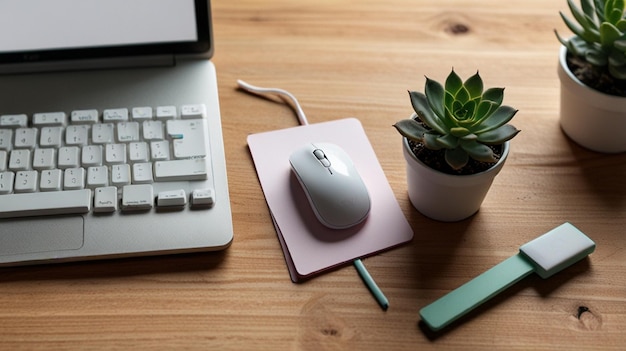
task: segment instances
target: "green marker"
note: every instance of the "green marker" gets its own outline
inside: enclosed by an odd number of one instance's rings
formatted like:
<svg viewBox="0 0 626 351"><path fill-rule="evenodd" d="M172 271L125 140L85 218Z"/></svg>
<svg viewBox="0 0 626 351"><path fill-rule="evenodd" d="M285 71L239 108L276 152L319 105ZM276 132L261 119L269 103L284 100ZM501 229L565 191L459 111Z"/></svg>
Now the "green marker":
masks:
<svg viewBox="0 0 626 351"><path fill-rule="evenodd" d="M521 246L519 253L505 260L472 280L420 310L421 319L434 331L438 331L505 289L519 281L533 272L545 279L578 261L582 259L594 251L596 245L592 240L570 223L564 223L545 234Z"/></svg>

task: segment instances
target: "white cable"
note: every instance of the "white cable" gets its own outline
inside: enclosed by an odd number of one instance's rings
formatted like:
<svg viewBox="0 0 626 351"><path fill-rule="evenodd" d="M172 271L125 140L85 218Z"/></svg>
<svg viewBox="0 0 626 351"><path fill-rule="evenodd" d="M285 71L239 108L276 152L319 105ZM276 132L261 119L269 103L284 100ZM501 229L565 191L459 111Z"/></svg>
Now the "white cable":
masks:
<svg viewBox="0 0 626 351"><path fill-rule="evenodd" d="M307 125L308 123L307 119L297 99L292 94L285 90L276 88L270 88L258 87L250 84L242 80L237 80L239 87L249 92L262 96L269 94L275 94L283 96L289 99L293 104L292 108L294 109L297 115L299 121L301 125Z"/></svg>

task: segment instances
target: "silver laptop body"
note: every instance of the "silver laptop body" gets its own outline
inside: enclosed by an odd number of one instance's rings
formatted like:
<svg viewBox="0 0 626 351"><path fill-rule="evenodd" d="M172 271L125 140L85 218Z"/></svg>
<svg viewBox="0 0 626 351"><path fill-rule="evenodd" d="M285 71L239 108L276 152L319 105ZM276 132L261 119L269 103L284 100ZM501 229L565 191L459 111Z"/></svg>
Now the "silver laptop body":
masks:
<svg viewBox="0 0 626 351"><path fill-rule="evenodd" d="M215 69L209 60L213 51L209 0L109 0L93 1L71 0L8 0L0 3L0 12L7 16L25 16L24 3L30 3L30 12L37 12L41 3L58 3L58 7L47 8L48 13L33 15L40 20L44 15L56 19L54 11L61 12L60 18L90 17L92 21L107 21L107 16L128 12L130 5L146 18L162 16L167 22L175 11L182 16L174 21L192 20L192 25L180 37L162 42L158 38L150 38L145 42L118 42L127 39L123 30L108 42L77 46L54 43L55 47L29 47L11 41L18 37L6 32L7 26L0 28L0 116L27 115L31 124L35 113L66 112L69 120L72 111L97 110L100 120L105 109L144 107L174 106L180 111L181 106L205 106L206 112L202 124L206 145L206 175L197 179L178 179L150 182L156 203L139 210L122 209L122 186L118 191L118 205L114 211L96 212L93 205L87 212L38 215L37 211L19 213L15 219L7 210L0 220L0 265L17 265L108 258L218 250L227 248L233 240L233 233ZM156 206L161 194L184 193L183 206ZM189 198L197 189L210 191L210 202L196 207ZM67 30L87 32L81 38L101 35L78 23ZM0 208L10 208L17 198L0 195ZM136 16L129 28L144 26L142 16ZM84 8L86 3L97 4L96 8ZM99 27L93 30L108 33L106 27ZM21 33L25 39L37 33ZM46 25L40 25L38 30L45 31ZM192 38L184 37L191 32Z"/></svg>

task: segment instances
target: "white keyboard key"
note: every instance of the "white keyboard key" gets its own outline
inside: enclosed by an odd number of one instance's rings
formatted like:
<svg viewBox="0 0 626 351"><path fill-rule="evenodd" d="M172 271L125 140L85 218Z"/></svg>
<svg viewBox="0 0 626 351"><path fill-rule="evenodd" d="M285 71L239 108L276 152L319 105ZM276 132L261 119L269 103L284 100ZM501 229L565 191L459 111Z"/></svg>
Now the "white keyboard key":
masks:
<svg viewBox="0 0 626 351"><path fill-rule="evenodd" d="M0 150L11 150L13 145L12 136L13 138L13 130L11 129L0 129Z"/></svg>
<svg viewBox="0 0 626 351"><path fill-rule="evenodd" d="M98 166L102 165L102 145L88 145L82 147L81 158L81 162L82 166L86 167L91 166Z"/></svg>
<svg viewBox="0 0 626 351"><path fill-rule="evenodd" d="M38 175L37 171L20 171L15 174L14 192L18 193L25 192L34 192L37 190L38 180Z"/></svg>
<svg viewBox="0 0 626 351"><path fill-rule="evenodd" d="M108 186L108 168L105 166L95 166L87 168L87 178L86 182L88 188L95 188Z"/></svg>
<svg viewBox="0 0 626 351"><path fill-rule="evenodd" d="M0 201L0 218L19 217L38 215L67 214L72 213L86 213L90 211L91 207L91 190L81 190L49 192L14 194L3 195L3 201Z"/></svg>
<svg viewBox="0 0 626 351"><path fill-rule="evenodd" d="M76 168L80 166L80 148L76 146L68 146L59 148L58 153L58 160L57 164L59 168Z"/></svg>
<svg viewBox="0 0 626 351"><path fill-rule="evenodd" d="M63 188L66 190L74 190L81 189L85 188L85 168L69 168L64 171L63 179Z"/></svg>
<svg viewBox="0 0 626 351"><path fill-rule="evenodd" d="M89 131L89 125L73 125L66 128L66 134L65 141L67 145L85 145L88 143Z"/></svg>
<svg viewBox="0 0 626 351"><path fill-rule="evenodd" d="M176 118L177 114L175 106L158 106L156 109L156 119L159 120L167 120Z"/></svg>
<svg viewBox="0 0 626 351"><path fill-rule="evenodd" d="M160 140L164 139L163 125L162 121L157 121L151 120L149 121L145 121L142 123L143 131L143 138L146 140Z"/></svg>
<svg viewBox="0 0 626 351"><path fill-rule="evenodd" d="M31 150L24 149L12 150L9 157L9 170L18 171L30 169Z"/></svg>
<svg viewBox="0 0 626 351"><path fill-rule="evenodd" d="M33 155L33 169L40 170L56 168L56 149L50 148L46 148L44 149L35 149Z"/></svg>
<svg viewBox="0 0 626 351"><path fill-rule="evenodd" d="M167 132L171 139L172 138L174 157L177 158L206 157L206 145L207 141L205 137L205 120L169 120L167 123Z"/></svg>
<svg viewBox="0 0 626 351"><path fill-rule="evenodd" d="M129 185L131 182L131 176L130 165L126 164L117 164L111 166L111 184L120 187L120 186Z"/></svg>
<svg viewBox="0 0 626 351"><path fill-rule="evenodd" d="M197 159L174 160L166 161L157 161L154 165L155 181L197 180L203 180L207 179L207 172L206 159L202 158Z"/></svg>
<svg viewBox="0 0 626 351"><path fill-rule="evenodd" d="M136 107L132 109L132 119L136 121L150 120L153 116L153 111L151 107Z"/></svg>
<svg viewBox="0 0 626 351"><path fill-rule="evenodd" d="M159 160L166 160L170 158L169 142L165 140L159 141L152 141L150 144L151 160L155 161Z"/></svg>
<svg viewBox="0 0 626 351"><path fill-rule="evenodd" d="M115 164L121 164L126 163L127 158L126 155L126 144L107 144L105 148L105 162L110 165Z"/></svg>
<svg viewBox="0 0 626 351"><path fill-rule="evenodd" d="M33 123L32 121L33 126L41 127L42 126L64 126L67 122L67 116L65 112L50 112L46 113L37 113L33 114Z"/></svg>
<svg viewBox="0 0 626 351"><path fill-rule="evenodd" d="M137 163L132 165L132 184L138 184L153 183L152 163Z"/></svg>
<svg viewBox="0 0 626 351"><path fill-rule="evenodd" d="M149 155L148 144L145 142L131 142L128 146L129 159L131 163L145 162L149 161Z"/></svg>
<svg viewBox="0 0 626 351"><path fill-rule="evenodd" d="M98 111L94 109L87 110L76 110L71 112L71 122L74 124L94 124L98 122L99 118Z"/></svg>
<svg viewBox="0 0 626 351"><path fill-rule="evenodd" d="M37 142L38 129L34 128L19 128L15 132L14 148L24 148L33 149Z"/></svg>
<svg viewBox="0 0 626 351"><path fill-rule="evenodd" d="M3 172L7 170L8 155L7 151L3 150L0 150L0 172Z"/></svg>
<svg viewBox="0 0 626 351"><path fill-rule="evenodd" d="M153 189L151 185L144 184L140 185L127 185L122 188L122 210L147 210L152 209L154 200L153 193Z"/></svg>
<svg viewBox="0 0 626 351"><path fill-rule="evenodd" d="M28 116L24 114L19 114L15 115L4 115L0 116L0 127L13 128L23 127L27 127L28 125Z"/></svg>
<svg viewBox="0 0 626 351"><path fill-rule="evenodd" d="M184 207L187 202L187 197L185 192L183 189L178 189L180 190L163 191L158 194L157 199L157 207Z"/></svg>
<svg viewBox="0 0 626 351"><path fill-rule="evenodd" d="M103 187L95 189L94 194L94 212L102 213L105 212L113 212L117 211L118 206L118 202L117 187Z"/></svg>
<svg viewBox="0 0 626 351"><path fill-rule="evenodd" d="M192 192L191 198L191 202L192 206L209 207L213 206L215 202L215 194L214 189L208 188L206 189L197 189Z"/></svg>
<svg viewBox="0 0 626 351"><path fill-rule="evenodd" d="M11 193L13 191L13 187L15 174L12 172L1 172L0 175L0 195L3 195Z"/></svg>
<svg viewBox="0 0 626 351"><path fill-rule="evenodd" d="M107 109L103 111L103 121L106 122L119 122L128 121L128 109L124 108L118 108L116 109Z"/></svg>
<svg viewBox="0 0 626 351"><path fill-rule="evenodd" d="M62 176L63 172L59 169L53 169L51 170L46 170L41 172L40 182L39 187L41 191L58 191L62 190Z"/></svg>
<svg viewBox="0 0 626 351"><path fill-rule="evenodd" d="M123 122L117 124L117 141L121 143L126 142L139 141L139 122Z"/></svg>
<svg viewBox="0 0 626 351"><path fill-rule="evenodd" d="M58 148L62 145L63 137L63 128L58 126L53 126L49 127L43 127L41 130L40 140L39 145L43 147L54 147Z"/></svg>
<svg viewBox="0 0 626 351"><path fill-rule="evenodd" d="M183 105L181 108L181 119L196 119L205 118L206 116L206 108L204 104L194 104L192 105Z"/></svg>
<svg viewBox="0 0 626 351"><path fill-rule="evenodd" d="M101 124L94 124L91 129L92 133L92 140L94 144L109 144L114 142L114 124L110 123L105 123Z"/></svg>

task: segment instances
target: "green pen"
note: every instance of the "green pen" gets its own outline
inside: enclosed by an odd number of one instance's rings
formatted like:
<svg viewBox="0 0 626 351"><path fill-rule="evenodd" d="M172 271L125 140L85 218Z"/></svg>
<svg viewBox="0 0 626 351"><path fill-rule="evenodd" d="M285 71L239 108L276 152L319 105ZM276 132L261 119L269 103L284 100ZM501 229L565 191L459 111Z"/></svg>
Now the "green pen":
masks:
<svg viewBox="0 0 626 351"><path fill-rule="evenodd" d="M382 291L375 282L359 258L354 260L354 264L358 273L383 310L387 310L388 306L388 300Z"/></svg>
<svg viewBox="0 0 626 351"><path fill-rule="evenodd" d="M595 243L583 233L570 223L564 223L545 234L521 246L519 253L505 260L462 286L423 308L419 312L422 320L430 329L437 331L443 328L500 292L534 272L545 279L589 255L595 248Z"/></svg>

